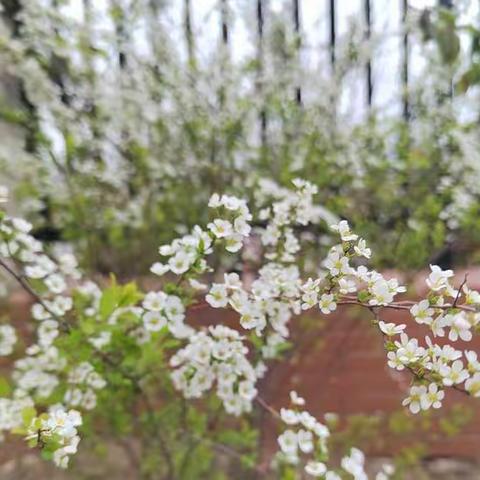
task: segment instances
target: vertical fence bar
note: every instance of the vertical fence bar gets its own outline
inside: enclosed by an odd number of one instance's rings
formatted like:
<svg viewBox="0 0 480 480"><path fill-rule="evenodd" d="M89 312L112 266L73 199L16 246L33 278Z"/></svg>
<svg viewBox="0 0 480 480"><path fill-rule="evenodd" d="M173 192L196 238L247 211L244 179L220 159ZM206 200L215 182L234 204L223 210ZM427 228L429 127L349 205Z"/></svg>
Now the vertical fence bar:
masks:
<svg viewBox="0 0 480 480"><path fill-rule="evenodd" d="M257 53L258 57L258 88L260 94L263 91L262 84L264 80L263 77L264 47L264 0L257 0L256 10L257 16L257 25L258 47ZM267 117L264 104L260 112L261 145L264 147L266 146ZM263 104L263 95L261 101Z"/></svg>
<svg viewBox="0 0 480 480"><path fill-rule="evenodd" d="M295 36L296 47L296 51L298 64L300 64L300 51L301 47L300 26L300 7L299 0L293 0L293 16ZM295 97L297 105L301 105L302 101L302 95L301 86L297 85L295 88Z"/></svg>
<svg viewBox="0 0 480 480"><path fill-rule="evenodd" d="M366 65L366 75L367 97L367 102L369 108L372 104L373 91L372 72L372 67L371 56L369 56ZM366 27L366 39L369 43L371 36L371 23L372 21L371 16L372 12L370 0L364 0L364 8Z"/></svg>
<svg viewBox="0 0 480 480"><path fill-rule="evenodd" d="M330 34L329 38L330 48L330 59L332 70L333 72L335 68L336 56L335 48L336 42L336 19L335 0L329 0L329 24Z"/></svg>
<svg viewBox="0 0 480 480"><path fill-rule="evenodd" d="M195 51L194 44L192 23L191 2L190 0L184 0L184 22L185 36L187 47L188 61L191 67L195 67Z"/></svg>
<svg viewBox="0 0 480 480"><path fill-rule="evenodd" d="M409 7L408 0L402 0L402 27L404 30L402 41L403 52L402 67L402 92L403 114L404 121L408 121L410 117L409 92L408 93L409 83L409 41L408 32L406 27L406 23Z"/></svg>
<svg viewBox="0 0 480 480"><path fill-rule="evenodd" d="M221 108L224 107L226 99L226 87L228 82L226 81L227 71L229 67L229 14L227 0L220 0L220 21L221 31L220 62L220 66L222 74L222 81L219 90L219 103Z"/></svg>
<svg viewBox="0 0 480 480"><path fill-rule="evenodd" d="M222 41L225 46L228 46L229 42L228 16L228 9L227 0L221 0L221 23L222 37Z"/></svg>

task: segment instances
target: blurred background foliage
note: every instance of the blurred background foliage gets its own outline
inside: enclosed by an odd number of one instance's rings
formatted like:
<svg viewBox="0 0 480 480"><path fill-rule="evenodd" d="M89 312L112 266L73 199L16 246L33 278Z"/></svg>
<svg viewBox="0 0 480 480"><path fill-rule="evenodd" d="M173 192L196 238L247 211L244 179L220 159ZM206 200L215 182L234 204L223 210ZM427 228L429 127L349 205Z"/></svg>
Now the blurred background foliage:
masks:
<svg viewBox="0 0 480 480"><path fill-rule="evenodd" d="M335 214L346 219L372 244L376 268L420 269L430 261L447 266L476 260L480 241L479 200L480 159L477 98L480 79L478 23L460 21L460 8L410 9L400 34L420 48L424 65L418 80L403 85L404 114L387 114L379 107L370 107L361 120L349 122L350 112L339 112L339 105L352 73L358 77L381 43L382 35L364 37L361 24L353 22L347 34L335 41L335 65L314 67L298 61L302 46L302 32L293 28L288 1L283 10L269 11L265 4L262 25L250 24L255 49L240 62L232 61L228 33L237 18L249 14L254 2L218 2L224 36L208 54L195 48L195 36L189 21L189 1L182 6L185 17L177 32L182 43L177 42L164 19L170 2L111 1L103 11L92 2L84 1L80 19L71 14L70 1L3 1L4 30L0 40L2 62L9 85L0 100L0 117L15 127L20 139L0 152L2 171L17 196L16 206L36 223L38 238L72 243L89 270L127 275L144 274L155 255L158 244L168 241L196 223L206 222L205 200L215 191L228 191L254 198L257 180L265 177L286 185L296 176L308 178L319 186L318 202ZM304 78L315 84L314 90L302 85Z"/></svg>

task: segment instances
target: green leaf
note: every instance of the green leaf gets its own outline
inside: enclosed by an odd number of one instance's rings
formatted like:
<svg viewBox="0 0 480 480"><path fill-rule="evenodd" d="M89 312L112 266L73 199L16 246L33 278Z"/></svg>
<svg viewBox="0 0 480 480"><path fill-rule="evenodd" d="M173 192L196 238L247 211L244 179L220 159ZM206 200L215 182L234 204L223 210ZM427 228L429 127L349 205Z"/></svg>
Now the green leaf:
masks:
<svg viewBox="0 0 480 480"><path fill-rule="evenodd" d="M21 412L23 424L27 427L29 427L32 423L37 414L36 409L33 407L26 407Z"/></svg>
<svg viewBox="0 0 480 480"><path fill-rule="evenodd" d="M103 291L101 299L100 298L99 312L101 316L104 320L108 318L114 311L116 309L119 302L119 289L116 283L115 277L112 274L111 279L112 285L108 288Z"/></svg>
<svg viewBox="0 0 480 480"><path fill-rule="evenodd" d="M469 69L463 74L459 80L456 85L456 91L459 93L464 93L471 87L480 84L480 64L475 62L471 64Z"/></svg>
<svg viewBox="0 0 480 480"><path fill-rule="evenodd" d="M0 397L5 397L9 396L11 392L11 388L9 383L8 382L4 377L0 377Z"/></svg>

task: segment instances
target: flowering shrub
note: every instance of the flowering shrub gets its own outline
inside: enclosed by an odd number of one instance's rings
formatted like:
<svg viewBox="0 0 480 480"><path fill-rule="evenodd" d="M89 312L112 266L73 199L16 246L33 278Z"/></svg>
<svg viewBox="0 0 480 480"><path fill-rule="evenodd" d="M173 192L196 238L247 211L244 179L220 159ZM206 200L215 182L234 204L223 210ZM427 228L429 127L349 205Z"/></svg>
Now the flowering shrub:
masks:
<svg viewBox="0 0 480 480"><path fill-rule="evenodd" d="M72 254L51 254L30 233L32 227L28 222L2 213L0 228L0 266L34 298L32 312L36 339L23 348L10 324L0 326L0 354L13 355L10 394L0 400L0 427L3 432L20 435L60 467L66 467L83 437L103 428L120 437L130 432L142 439L142 459L154 453L163 463L142 466L145 477L181 478L183 461L172 452L163 427L165 420L158 412L163 401L171 401L173 417L179 400L183 398L181 419L184 437L231 453L227 447L208 437L208 429L196 432L203 406L212 403L223 422L220 429L228 430L228 424L249 416L254 404L284 423L285 429L278 438L279 452L271 468L287 479L292 468L302 468L308 476L336 480L345 472L357 479L366 478L363 453L351 448L337 466L328 454L329 428L303 409L305 401L292 391L289 407L277 412L260 397L256 383L265 375L271 359L280 359L289 341L289 323L304 311L318 308L325 316L344 305L359 305L372 313L371 325L383 338L389 367L411 372L412 385L404 403L412 413L440 407L448 389L452 388L474 397L480 396L480 363L475 352L454 347L459 338L470 342L479 322L480 293L468 288L465 278L458 290L452 286L453 272L433 265L427 281L428 293L419 303L395 298L407 289L394 278L387 279L367 266L372 253L365 241L352 231L345 219L329 227L339 240L317 266L315 276L307 278L299 260L304 242L300 233L305 224L321 221L323 211L313 204L316 186L297 178L294 190L274 189L264 195L264 207L260 212L261 226L250 227L254 220L245 200L226 195L213 195L208 205L215 215L206 227L196 226L190 233L159 248L160 260L152 266L152 272L161 277L176 276L176 281L165 281L161 290L141 292L134 282L119 286L114 277L105 288L82 275ZM208 262L214 249L240 254L248 239L260 238L263 260L253 281L242 280L236 272L226 272L221 279ZM195 321L195 310L207 304L217 309L230 309L238 313L238 325L199 326ZM425 340L409 337L406 326L381 321L384 309L409 310L413 320L429 329ZM375 478L386 479L394 472L388 464ZM434 342L439 336L449 340L441 346ZM186 321L187 310L193 312L191 321Z"/></svg>
<svg viewBox="0 0 480 480"><path fill-rule="evenodd" d="M291 12L274 12L266 1L263 45L258 53L255 39L245 50L247 54L240 62L234 59L233 45L220 45L212 50L195 54L194 39L187 59L183 50L183 29L170 20L172 3L141 0L93 2L32 0L0 1L7 28L0 30L0 56L20 98L14 103L7 93L0 98L0 119L14 125L19 141L1 145L0 164L20 200L22 214L35 224L37 234L74 243L80 264L88 269L123 276L144 274L155 256L158 242L168 242L194 225L207 223L206 203L213 192L227 189L249 199L252 211L256 211L255 196L260 178L273 178L285 187L296 176L306 177L319 186L321 202L329 210L349 220L376 250L371 264L378 268L400 264L419 269L429 261L437 263L448 245L460 241L474 251L480 238L478 216L480 150L475 118L478 102L462 94L447 102L447 89L461 76L465 88L476 83L475 61L467 76L463 65L471 56L457 47L448 55L420 39L435 37L439 45L457 45L457 28L472 38L472 48L476 56L475 27L464 28L453 10L443 14L411 8L405 31L382 32L373 24L370 40L365 40L362 26L354 22L345 36L337 32L335 73L316 61L299 62L298 46L304 46L301 57L312 51L331 56L324 45L310 45L291 31ZM356 125L351 120L353 111L340 108L351 93L352 81L370 58L381 56L383 41L397 42L407 32L413 50L420 49L426 65L416 81L412 72L406 96L410 99L408 123L394 115L386 115L383 101ZM211 19L228 3L227 27L231 32L241 21L249 39L258 38L255 3L231 0L212 6ZM299 84L305 94L299 106L293 93ZM473 121L464 121L463 111L469 108ZM193 15L193 26L202 23ZM258 118L266 118L264 129Z"/></svg>

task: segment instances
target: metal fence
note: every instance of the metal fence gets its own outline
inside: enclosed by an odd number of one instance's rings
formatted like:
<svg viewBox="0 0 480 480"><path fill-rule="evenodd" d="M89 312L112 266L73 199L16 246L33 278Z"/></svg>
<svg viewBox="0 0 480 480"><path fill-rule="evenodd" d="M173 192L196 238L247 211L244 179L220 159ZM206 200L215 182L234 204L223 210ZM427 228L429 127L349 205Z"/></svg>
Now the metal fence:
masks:
<svg viewBox="0 0 480 480"><path fill-rule="evenodd" d="M179 22L186 30L188 50L186 55L193 56L195 42L197 53L214 45L215 29L220 25L217 37L228 46L233 55L241 56L243 50L255 50L261 58L266 28L273 11L282 9L291 22L291 27L301 40L300 52L309 62L312 58L321 59L326 68L334 69L337 61L337 44L348 28L348 18L352 16L363 25L364 38L368 41L373 34L376 38L381 31L384 42L353 80L354 100L357 111L366 113L371 106L381 109L387 108L408 119L410 114L408 88L420 55L404 24L412 11L420 12L421 8L439 5L449 9L455 6L453 0L262 0L184 0L175 4L180 16ZM247 38L233 11L239 2L250 11L250 32L255 24L256 38ZM305 91L301 84L295 87L296 102L302 103ZM207 33L203 46L197 43L202 41L196 37L200 30L200 35ZM214 9L219 14L217 19L213 13Z"/></svg>

